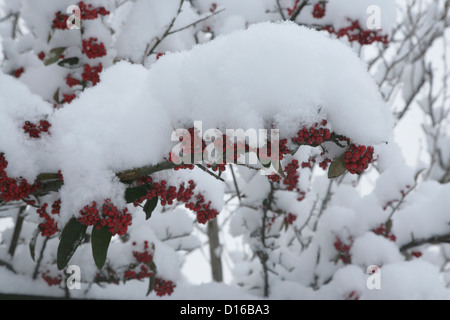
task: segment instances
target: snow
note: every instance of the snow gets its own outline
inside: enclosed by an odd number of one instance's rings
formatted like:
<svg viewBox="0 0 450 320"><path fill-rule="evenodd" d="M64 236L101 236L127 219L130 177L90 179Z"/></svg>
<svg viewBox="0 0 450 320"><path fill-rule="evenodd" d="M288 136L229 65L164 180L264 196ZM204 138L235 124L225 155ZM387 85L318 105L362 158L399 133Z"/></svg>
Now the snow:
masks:
<svg viewBox="0 0 450 320"><path fill-rule="evenodd" d="M188 53L176 53L165 56L151 67L150 79L155 89L155 97L167 106L171 112L176 111L187 119L202 119L204 128L226 127L247 129L251 128L266 128L265 124L270 118L283 127L282 135L291 136L301 123L307 125L318 121L320 116L327 117L336 131L353 139L356 143L375 144L388 140L392 124L385 105L377 91L374 83L359 60L352 51L337 41L331 40L317 32L288 23L263 23L250 26L246 31L238 31L203 45L198 46ZM349 126L347 121L350 116L360 120ZM244 107L247 111L245 115L236 116ZM210 70L219 68L217 72L211 74ZM178 94L168 94L167 90L176 92ZM355 96L355 92L365 93ZM217 100L218 95L223 99Z"/></svg>
<svg viewBox="0 0 450 320"><path fill-rule="evenodd" d="M360 299L399 300L449 300L448 290L441 284L437 267L426 262L417 260L418 261L405 261L387 265L382 268L381 273L381 290L366 290Z"/></svg>
<svg viewBox="0 0 450 320"><path fill-rule="evenodd" d="M380 15L380 29L385 33L390 34L395 23L397 15L396 12L396 2L389 0L365 0L351 1L351 5L347 0L330 0L327 6L327 13L322 23L329 23L338 28L347 27L349 23L339 17L347 16L359 21L363 28L367 28L366 22L368 21L373 13L373 11L368 8L376 7Z"/></svg>
<svg viewBox="0 0 450 320"><path fill-rule="evenodd" d="M2 115L0 119L0 126L2 130L0 137L0 143L2 152L9 154L8 158L9 164L7 168L8 174L12 176L21 176L33 180L36 174L45 164L39 154L38 150L44 145L43 142L36 144L25 137L21 132L21 126L26 120L34 122L40 119L45 115L51 113L51 107L39 97L31 93L27 86L26 86L10 76L0 73L0 111Z"/></svg>
<svg viewBox="0 0 450 320"><path fill-rule="evenodd" d="M137 63L145 61L145 55L150 47L155 44L157 38L161 38L167 28L167 21L170 21L178 11L179 1L175 0L167 0L163 2L156 0L138 0L131 9L125 21L117 38L116 47L119 57L125 58ZM173 31L196 20L196 17L187 4L183 8L182 12L173 26ZM172 36L171 43L175 42L177 46L186 49L194 45L194 39L188 41L183 31ZM136 21L145 21L145 32L143 32L141 24L136 23ZM170 45L166 50L171 50Z"/></svg>
<svg viewBox="0 0 450 320"><path fill-rule="evenodd" d="M374 234L373 232L369 232L355 239L350 252L352 256L352 263L366 268L371 265L383 266L387 264L402 261L403 258L394 242L382 236Z"/></svg>
<svg viewBox="0 0 450 320"><path fill-rule="evenodd" d="M273 0L217 0L215 10L210 0L185 1L177 18L179 0L140 0L125 2L107 18L83 22L83 31L50 30L54 12L67 9L70 1L0 1L0 18L6 13L20 10L23 35L11 40L10 21L0 26L3 71L0 75L0 153L4 153L8 163L7 173L13 177L23 177L32 182L39 173L63 171L64 184L60 191L40 198L42 204L62 199L61 215L57 220L60 228L87 203L111 198L118 207L127 207L134 218L126 238L114 237L109 248L106 271L121 273L132 267L133 251L143 249L143 243L148 242L160 277L176 282L175 293L165 299L202 299L245 300L260 299L264 294L262 256L267 256L269 299L449 299L447 261L450 246L411 245L450 233L448 214L450 186L432 180L446 173L438 165L424 173L425 165L407 157L407 144L420 149L410 135L401 122L397 128L391 112L399 101L412 97L424 74L422 59L408 65L400 63L392 71L402 84L399 94L387 105L379 91L386 93L392 88L378 87L385 65L373 78L357 49L345 40L289 22L279 22L281 15ZM117 179L116 172L166 162L173 143L170 139L174 129L192 127L195 121L202 121L203 133L208 130L280 128L282 138L292 137L302 126L310 126L326 118L332 131L350 138L355 144L374 145L377 158L366 176L347 175L330 181L321 169L301 169L297 187L308 194L299 202L297 193L277 190L269 207L264 205L273 185L256 170L234 165L241 198L229 198L236 192L229 168L222 176L224 183L199 169L157 172L152 178L176 186L193 179L196 185L195 193L202 193L220 213L220 247L214 251L226 262L226 283L212 283L203 227L196 226L195 216L181 205L168 208L159 204L147 222L142 208L126 203L124 197L126 186ZM0 212L0 281L3 293L63 296L64 287L48 287L41 275L46 269L53 276L63 274L54 264L59 239L38 237L35 251L38 256L44 246L41 266L31 259L27 246L41 219L29 205L15 256L11 260L8 251L17 210L13 207ZM62 95L72 89L61 81L69 74L80 78L80 68L67 69L56 64L45 66L36 54L57 47L66 47L65 56L81 56L80 46L73 44L95 36L108 48L108 56L79 62L104 65L100 83L79 93L81 86L76 87L77 98L57 111L52 106L56 89ZM316 20L311 14L315 0L296 19L306 25L332 25L336 29L348 26L350 20L358 20L364 28L369 15L368 6L380 7L382 34L392 32L396 18L396 2L389 0L328 0L325 18ZM69 263L82 266L82 290L69 292L73 298L162 299L152 292L147 298L148 280L98 286L92 283L98 275L89 243L82 243ZM37 122L44 118L51 122L50 134L34 140L23 134L23 121ZM448 133L443 126L434 129L429 123L423 128L440 137L435 144L444 162L450 154ZM301 163L321 154L321 148L303 147L296 154L286 156L283 165L294 159ZM366 268L372 265L380 266L381 289L370 289L365 281L372 275ZM373 231L387 222L392 223L391 238ZM114 3L104 0L94 0L92 4L114 10ZM328 156L337 156L343 150L327 142ZM150 50L164 35L173 19L172 33L162 41L150 55ZM20 79L7 75L23 65L26 69ZM427 112L428 102L423 95L416 100L423 103L420 118ZM295 3L290 0L280 0L283 13ZM284 220L289 212L297 217L290 225ZM432 154L434 143L430 139L423 144ZM405 45L400 54L420 49ZM346 246L348 252L339 252L337 240ZM17 274L7 268L10 262ZM430 9L426 22L433 17ZM198 256L205 261L200 266Z"/></svg>
<svg viewBox="0 0 450 320"><path fill-rule="evenodd" d="M393 231L397 236L399 244L404 244L416 239L422 239L431 237L440 234L445 234L450 231L450 227L447 221L448 217L448 209L450 202L447 196L450 185L440 186L437 182L429 182L424 182L409 199L415 206L408 205L394 217L393 227Z"/></svg>
<svg viewBox="0 0 450 320"><path fill-rule="evenodd" d="M388 140L392 121L373 81L352 51L336 40L331 40L316 32L290 23L262 23L217 39L213 42L198 46L190 51L168 54L149 69L125 62L117 63L102 74L100 84L83 92L70 105L48 117L52 124L50 142L39 154L64 174L65 184L61 190L63 211L71 215L74 209L98 199L113 198L123 207L120 195L124 190L113 173L136 167L156 164L169 154L168 142L160 137L170 137L173 126L188 127L197 119L202 119L204 128L264 128L272 121L284 129L282 136L291 136L302 125L311 125L325 117L331 122L335 131L348 137L357 143L369 145ZM43 172L31 159L21 175ZM17 138L8 142L13 144L20 139L19 128L10 124L4 128ZM6 142L0 145L10 159L20 158L16 151L7 149ZM211 75L210 70L218 66L220 70ZM358 118L349 125L348 118ZM70 215L61 220L66 222ZM247 113L239 112L245 108Z"/></svg>

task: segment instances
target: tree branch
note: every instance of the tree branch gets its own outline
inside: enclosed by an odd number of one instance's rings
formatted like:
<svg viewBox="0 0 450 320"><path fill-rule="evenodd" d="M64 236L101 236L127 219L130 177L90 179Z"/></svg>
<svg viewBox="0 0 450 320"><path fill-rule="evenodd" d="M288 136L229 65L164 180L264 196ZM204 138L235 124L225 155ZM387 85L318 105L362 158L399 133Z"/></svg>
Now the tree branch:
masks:
<svg viewBox="0 0 450 320"><path fill-rule="evenodd" d="M277 7L282 19L282 20L286 20L286 16L285 16L282 8L280 2L280 0L276 0Z"/></svg>
<svg viewBox="0 0 450 320"><path fill-rule="evenodd" d="M213 281L219 282L223 282L223 275L222 262L221 255L217 253L221 248L219 237L219 229L217 221L217 218L209 221L207 225L207 233L209 241L210 262Z"/></svg>
<svg viewBox="0 0 450 320"><path fill-rule="evenodd" d="M169 35L176 33L194 26L199 23L209 19L210 18L226 10L225 8L218 10L207 16L198 20L183 27L172 31L170 31L166 34Z"/></svg>
<svg viewBox="0 0 450 320"><path fill-rule="evenodd" d="M144 64L145 60L145 58L151 55L159 44L168 36L170 32L173 27L176 20L181 12L182 7L185 0L180 0L180 3L176 14L171 21L167 28L164 32L161 38L156 38L157 40L155 44L150 48L150 42L147 46L142 63Z"/></svg>
<svg viewBox="0 0 450 320"><path fill-rule="evenodd" d="M8 252L9 253L11 257L13 257L19 240L20 234L25 216L23 214L26 208L26 206L21 206L18 212L14 230Z"/></svg>
<svg viewBox="0 0 450 320"><path fill-rule="evenodd" d="M230 167L230 171L231 171L234 184L237 196L239 200L240 203L241 201L241 197L237 182L235 174L231 163L229 166Z"/></svg>
<svg viewBox="0 0 450 320"><path fill-rule="evenodd" d="M433 245L445 243L450 243L450 234L444 234L446 235L434 236L429 238L416 240L414 239L408 243L405 244L400 247L400 252L404 253L408 250L415 247L427 244L433 244Z"/></svg>
<svg viewBox="0 0 450 320"><path fill-rule="evenodd" d="M309 2L310 1L306 0L305 1L301 3L301 4L297 9L292 15L290 19L291 21L295 21L296 19L303 9L303 8L309 4Z"/></svg>

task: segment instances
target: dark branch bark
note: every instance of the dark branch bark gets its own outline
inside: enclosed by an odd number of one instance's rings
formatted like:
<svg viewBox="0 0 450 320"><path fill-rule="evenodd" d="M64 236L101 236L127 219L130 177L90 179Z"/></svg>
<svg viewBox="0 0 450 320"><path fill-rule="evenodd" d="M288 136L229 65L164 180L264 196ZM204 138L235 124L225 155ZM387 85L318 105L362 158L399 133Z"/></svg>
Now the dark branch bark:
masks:
<svg viewBox="0 0 450 320"><path fill-rule="evenodd" d="M24 219L25 218L23 214L26 208L26 206L21 206L18 213L14 231L12 237L10 245L8 252L9 253L11 257L13 257L18 243Z"/></svg>
<svg viewBox="0 0 450 320"><path fill-rule="evenodd" d="M132 183L141 177L149 175L161 171L175 168L177 165L169 161L165 161L155 165L146 166L139 168L132 169L120 172L116 174L116 175L122 183L128 184ZM45 173L38 175L36 180L40 182L41 188L37 191L32 194L36 196L41 196L53 191L57 191L63 186L63 181L59 180L59 175L56 173Z"/></svg>
<svg viewBox="0 0 450 320"><path fill-rule="evenodd" d="M403 253L410 249L411 249L415 247L427 244L432 244L434 245L446 243L450 243L450 234L444 234L446 235L434 236L429 238L416 240L417 239L415 239L408 243L403 245L400 247L400 251Z"/></svg>
<svg viewBox="0 0 450 320"><path fill-rule="evenodd" d="M207 227L207 233L209 240L210 261L213 281L219 282L223 282L223 273L221 255L218 253L221 251L221 247L219 239L219 229L217 219L213 219L208 222Z"/></svg>
<svg viewBox="0 0 450 320"><path fill-rule="evenodd" d="M309 4L309 1L306 1L302 2L300 6L299 6L295 12L294 11L290 19L291 21L295 21L298 16L301 12L305 6Z"/></svg>
<svg viewBox="0 0 450 320"><path fill-rule="evenodd" d="M39 257L36 263L36 266L35 266L32 278L34 280L36 279L39 273L40 266L44 255L44 253L46 246L47 242L49 239L49 237L45 237L42 247L40 251Z"/></svg>

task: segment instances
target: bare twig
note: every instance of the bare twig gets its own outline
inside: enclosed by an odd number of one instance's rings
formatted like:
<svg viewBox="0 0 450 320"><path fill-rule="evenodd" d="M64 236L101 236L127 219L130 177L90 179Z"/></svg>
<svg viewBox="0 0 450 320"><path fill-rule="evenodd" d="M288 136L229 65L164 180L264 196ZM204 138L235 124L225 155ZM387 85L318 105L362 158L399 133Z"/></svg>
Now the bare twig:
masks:
<svg viewBox="0 0 450 320"><path fill-rule="evenodd" d="M189 28L196 25L197 24L207 20L216 15L226 10L225 8L218 10L207 16L196 21L178 29L174 30L168 32L167 35L170 35L181 31Z"/></svg>
<svg viewBox="0 0 450 320"><path fill-rule="evenodd" d="M332 189L333 181L335 180L329 180L329 184L324 198L323 200L317 216L316 220L314 224L313 230L316 231L317 229L318 222L323 213L327 207L330 200L331 200L332 194Z"/></svg>
<svg viewBox="0 0 450 320"><path fill-rule="evenodd" d="M47 242L49 239L49 237L45 237L42 247L40 251L39 257L36 263L33 274L32 279L36 279L39 273L39 271L42 259L43 259L44 251L46 247Z"/></svg>
<svg viewBox="0 0 450 320"><path fill-rule="evenodd" d="M239 202L241 202L241 197L237 182L233 167L232 168L232 164L230 164L229 167L230 167L230 171L231 171L234 184L234 185L238 199L239 199Z"/></svg>
<svg viewBox="0 0 450 320"><path fill-rule="evenodd" d="M400 247L400 251L403 253L412 248L427 244L433 244L433 245L446 243L450 243L450 234L444 234L446 235L433 236L429 238L422 239L418 239L418 240L414 239L408 243L405 244Z"/></svg>
<svg viewBox="0 0 450 320"><path fill-rule="evenodd" d="M5 16L1 18L0 19L0 23L1 23L16 15L18 15L18 13L15 13L11 12Z"/></svg>
<svg viewBox="0 0 450 320"><path fill-rule="evenodd" d="M278 12L279 12L282 19L282 20L286 20L286 16L285 16L282 8L280 2L280 0L276 0L277 8L278 8Z"/></svg>
<svg viewBox="0 0 450 320"><path fill-rule="evenodd" d="M11 257L13 257L19 240L20 234L25 216L24 217L24 212L26 208L26 206L21 206L18 212L14 230L8 252L9 253Z"/></svg>
<svg viewBox="0 0 450 320"><path fill-rule="evenodd" d="M219 176L215 174L206 168L202 165L201 164L197 164L196 166L213 177L218 180L223 181L221 182L225 182L225 180Z"/></svg>
<svg viewBox="0 0 450 320"><path fill-rule="evenodd" d="M296 11L294 11L290 19L291 21L295 21L296 19L299 15L305 6L309 5L309 0L306 0L302 2L299 6Z"/></svg>
<svg viewBox="0 0 450 320"><path fill-rule="evenodd" d="M146 49L145 52L142 63L143 65L145 62L145 58L149 56L154 53L154 51L163 40L168 36L174 25L176 20L181 12L181 10L185 0L180 0L179 6L176 14L171 21L161 37L157 37L156 39L156 43L150 48L151 43L148 44Z"/></svg>

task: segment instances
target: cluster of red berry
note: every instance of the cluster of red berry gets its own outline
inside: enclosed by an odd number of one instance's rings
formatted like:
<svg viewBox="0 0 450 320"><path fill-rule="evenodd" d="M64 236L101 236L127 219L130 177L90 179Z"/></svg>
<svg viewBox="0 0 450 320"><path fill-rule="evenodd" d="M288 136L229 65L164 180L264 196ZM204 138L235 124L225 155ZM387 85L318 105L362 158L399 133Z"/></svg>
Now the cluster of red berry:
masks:
<svg viewBox="0 0 450 320"><path fill-rule="evenodd" d="M108 11L103 7L94 8L91 4L86 5L83 0L82 1L78 3L81 13L81 19L86 20L94 20L98 18L100 16L105 16L110 14L110 12Z"/></svg>
<svg viewBox="0 0 450 320"><path fill-rule="evenodd" d="M97 43L97 38L92 37L87 40L83 39L82 42L82 51L89 59L93 59L105 56L107 54L106 49L103 43Z"/></svg>
<svg viewBox="0 0 450 320"><path fill-rule="evenodd" d="M342 241L339 237L336 237L336 239L333 245L334 245L334 248L338 251L339 255L339 259L345 264L347 264L351 263L351 256L349 250L350 252L351 245L345 244ZM352 242L352 240L350 237L350 242Z"/></svg>
<svg viewBox="0 0 450 320"><path fill-rule="evenodd" d="M286 173L286 178L284 178L283 183L283 184L287 186L287 190L291 191L297 189L297 184L299 180L299 174L297 170L299 169L299 164L298 160L294 159L293 161L286 166L284 170Z"/></svg>
<svg viewBox="0 0 450 320"><path fill-rule="evenodd" d="M377 228L372 230L375 234L380 235L381 235L394 242L396 241L396 236L393 234L386 234L387 230L384 224L379 224L381 225Z"/></svg>
<svg viewBox="0 0 450 320"><path fill-rule="evenodd" d="M324 159L320 162L319 163L319 167L323 169L323 170L327 170L328 167L332 160L326 157L325 156L325 152L323 152L319 155ZM301 165L302 169L307 168L313 169L312 168L314 163L315 165L316 161L316 157L310 157L307 162L302 162Z"/></svg>
<svg viewBox="0 0 450 320"><path fill-rule="evenodd" d="M84 72L82 73L82 77L83 81L87 82L90 81L94 87L99 81L100 83L100 78L99 74L103 71L103 67L102 63L98 63L100 64L96 66L90 66L89 64L85 64L84 67Z"/></svg>
<svg viewBox="0 0 450 320"><path fill-rule="evenodd" d="M252 148L249 148L250 151L253 152L257 153L258 157L259 157L260 161L264 161L269 160L272 158L272 144L271 139L267 139L267 141L266 145L256 150ZM284 159L284 156L291 153L287 145L288 141L288 139L280 139L279 144L278 157L280 161Z"/></svg>
<svg viewBox="0 0 450 320"><path fill-rule="evenodd" d="M67 74L66 80L66 84L70 87L72 88L73 87L79 84L80 84L80 80L79 80L75 78L74 78L69 74L68 76Z"/></svg>
<svg viewBox="0 0 450 320"><path fill-rule="evenodd" d="M76 94L63 94L63 103L69 104L76 98Z"/></svg>
<svg viewBox="0 0 450 320"><path fill-rule="evenodd" d="M148 241L144 241L144 251L141 252L133 249L133 255L137 262L131 264L129 269L124 272L124 279L127 280L135 279L140 280L147 278L153 277L153 272L150 270L149 265L153 260L153 255L148 251L149 247ZM131 245L136 246L137 245L135 241Z"/></svg>
<svg viewBox="0 0 450 320"><path fill-rule="evenodd" d="M36 211L39 215L40 217L45 219L45 222L42 222L39 226L41 233L41 235L45 237L46 236L48 237L54 235L58 230L57 222L56 222L54 218L53 218L46 212L48 205L47 203L44 203L43 206ZM61 202L59 199L52 204L52 209L51 214L54 215L59 215Z"/></svg>
<svg viewBox="0 0 450 320"><path fill-rule="evenodd" d="M216 150L222 147L222 163L217 163L207 164L206 166L216 172L218 171L222 172L226 170L226 163L237 163L239 156L247 153L247 152L257 154L261 162L271 158L272 152L271 142L269 139L265 146L258 149L250 147L246 142L238 141L236 142L225 134L222 135L222 136L212 142L214 145ZM186 169L193 169L194 165L192 164L195 160L195 156L199 154L201 159L207 146L206 142L199 136L197 131L193 128L187 129L188 133L179 137L179 141L190 141L190 144L182 146L183 157L190 156L189 160L190 164L182 164L175 167L175 170ZM279 143L279 159L282 160L286 154L290 154L290 150L287 146L288 140L283 138ZM178 156L170 152L169 157L169 161L173 162L177 162L180 160Z"/></svg>
<svg viewBox="0 0 450 320"><path fill-rule="evenodd" d="M64 14L63 14L59 11L55 13L55 15L54 19L52 23L52 28L56 29L63 30L67 29L67 21L69 17L68 15Z"/></svg>
<svg viewBox="0 0 450 320"><path fill-rule="evenodd" d="M87 5L82 1L77 4L80 9L81 13L81 20L92 20L96 19L100 16L105 16L111 13L103 7L94 8L91 4ZM69 15L62 13L59 11L55 13L55 17L51 26L55 29L66 30L67 28L67 20L69 19Z"/></svg>
<svg viewBox="0 0 450 320"><path fill-rule="evenodd" d="M124 271L124 280L134 280L132 279L142 280L146 278L151 278L149 277L153 276L153 272L145 265L141 265L138 270L140 271L136 271L136 268Z"/></svg>
<svg viewBox="0 0 450 320"><path fill-rule="evenodd" d="M156 293L156 295L161 297L165 295L169 295L169 296L173 293L174 289L177 286L170 280L164 280L161 278L157 278L156 281L154 289Z"/></svg>
<svg viewBox="0 0 450 320"><path fill-rule="evenodd" d="M7 202L14 201L18 201L22 199L26 199L31 193L36 191L40 188L40 184L37 182L31 185L23 178L17 179L9 178L5 170L7 168L8 164L3 154L0 152L0 200Z"/></svg>
<svg viewBox="0 0 450 320"><path fill-rule="evenodd" d="M272 174L274 175L269 175L268 178L270 180L273 182L278 182L282 180L282 176L278 174Z"/></svg>
<svg viewBox="0 0 450 320"><path fill-rule="evenodd" d="M306 168L310 168L310 169L312 168L314 163L316 162L315 158L311 157L306 161L301 163L301 167L302 169Z"/></svg>
<svg viewBox="0 0 450 320"><path fill-rule="evenodd" d="M286 166L284 170L286 174L286 178L283 178L278 174L269 175L267 178L273 182L278 182L282 181L283 185L286 185L286 190L291 191L295 190L297 192L298 196L297 200L300 201L304 200L306 193L300 190L297 186L299 179L299 175L298 170L300 166L298 160L294 159Z"/></svg>
<svg viewBox="0 0 450 320"><path fill-rule="evenodd" d="M332 163L332 160L328 158L325 157L319 164L319 168L320 166L323 170L327 170L328 166Z"/></svg>
<svg viewBox="0 0 450 320"><path fill-rule="evenodd" d="M354 20L348 19L350 24L349 26L337 30L332 26L327 26L322 29L325 30L332 34L335 34L339 38L347 36L348 40L352 42L358 42L362 45L367 45L371 44L375 42L380 42L384 44L388 44L388 36L384 34L384 36L380 34L381 30L363 30L358 20Z"/></svg>
<svg viewBox="0 0 450 320"><path fill-rule="evenodd" d="M40 120L38 125L35 124L29 121L26 121L23 127L24 132L28 134L32 138L40 138L41 133L49 133L49 129L52 125L46 120Z"/></svg>
<svg viewBox="0 0 450 320"><path fill-rule="evenodd" d="M99 75L103 70L103 65L101 63L96 66L92 66L88 64L84 64L81 76L82 79L77 79L69 74L66 78L66 84L71 88L80 84L85 88L89 82L94 86L101 80ZM93 59L105 56L108 53L103 42L98 43L96 37L91 37L88 39L82 39L82 53L87 56L88 59ZM81 13L81 20L93 20L111 13L103 7L94 7L90 4L87 4L82 1L78 3ZM52 26L54 29L67 30L67 20L69 16L56 11ZM63 94L64 98L61 103L70 104L76 97L75 92L70 94ZM46 55L44 51L38 54L39 59L44 60ZM64 59L63 55L58 59Z"/></svg>
<svg viewBox="0 0 450 320"><path fill-rule="evenodd" d="M288 225L292 225L296 220L297 219L297 215L291 213L287 213L289 214L284 218L284 222L288 224Z"/></svg>
<svg viewBox="0 0 450 320"><path fill-rule="evenodd" d="M281 139L279 143L279 157L280 161L283 160L284 156L284 155L291 154L291 152L287 145L288 141L288 139Z"/></svg>
<svg viewBox="0 0 450 320"><path fill-rule="evenodd" d="M48 286L52 286L59 285L62 281L62 277L59 273L59 275L55 277L50 276L50 270L46 270L46 272L42 273L42 277L44 280L48 285Z"/></svg>
<svg viewBox="0 0 450 320"><path fill-rule="evenodd" d="M13 73L14 77L18 78L22 77L21 76L25 71L24 67L21 67L13 71Z"/></svg>
<svg viewBox="0 0 450 320"><path fill-rule="evenodd" d="M322 1L315 4L314 7L312 14L314 18L319 19L323 18L325 16L326 10L326 2L325 2Z"/></svg>
<svg viewBox="0 0 450 320"><path fill-rule="evenodd" d="M103 204L101 208L101 213L97 208L97 204L98 203L94 202L90 205L85 206L80 212L80 215L77 220L81 223L88 226L94 225L98 229L103 227L107 227L109 231L113 236L117 234L123 236L127 231L132 222L132 216L128 213L128 209L126 208L119 210L116 206L112 204L110 199L106 199Z"/></svg>
<svg viewBox="0 0 450 320"><path fill-rule="evenodd" d="M153 260L153 255L149 253L146 251L143 252L133 251L133 255L138 262L141 263L147 264L152 262Z"/></svg>
<svg viewBox="0 0 450 320"><path fill-rule="evenodd" d="M136 261L130 264L130 268L124 272L124 280L130 280L134 279L141 280L155 276L154 275L154 271L152 271L150 266L153 261L153 254L149 250L149 245L148 241L144 241L144 250L142 251L133 250L133 256ZM172 281L168 280L164 280L160 277L156 277L155 283L154 290L157 296L171 295L173 292L176 285ZM138 244L134 241L131 245L135 246Z"/></svg>
<svg viewBox="0 0 450 320"><path fill-rule="evenodd" d="M327 120L323 119L320 124L316 122L312 127L308 128L304 126L301 130L299 130L296 136L292 138L292 141L300 145L308 145L317 146L326 141L330 139L331 133L329 129L324 127L327 125Z"/></svg>
<svg viewBox="0 0 450 320"><path fill-rule="evenodd" d="M346 169L352 174L360 174L367 169L369 164L373 161L374 148L370 146L369 147L363 146L358 146L352 143L349 148L345 153L344 157Z"/></svg>
<svg viewBox="0 0 450 320"><path fill-rule="evenodd" d="M166 180L162 180L159 182L153 181L152 177L148 176L139 179L137 183L139 185L147 184L150 188L150 191L145 195L137 200L134 205L136 206L146 200L150 200L156 197L160 198L161 205L172 205L176 199L176 201L185 203L185 207L195 212L199 223L203 224L217 216L219 212L215 209L211 209L211 201L207 202L202 194L198 194L194 196L194 190L196 186L193 180L188 181L189 186L186 189L185 183L181 183L178 188L174 186L168 186Z"/></svg>

